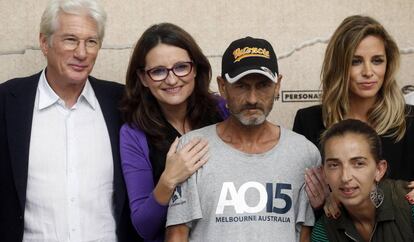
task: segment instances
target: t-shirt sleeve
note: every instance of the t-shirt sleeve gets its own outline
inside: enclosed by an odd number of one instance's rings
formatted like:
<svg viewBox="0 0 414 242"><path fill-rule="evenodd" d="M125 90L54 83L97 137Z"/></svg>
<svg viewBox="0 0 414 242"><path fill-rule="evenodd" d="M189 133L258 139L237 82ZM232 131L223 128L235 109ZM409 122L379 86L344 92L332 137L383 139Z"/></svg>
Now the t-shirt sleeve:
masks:
<svg viewBox="0 0 414 242"><path fill-rule="evenodd" d="M305 188L305 184L303 184L300 189L298 194L298 198L296 212L296 229L299 230L302 225L307 226L313 226L315 222L315 218L313 210L309 202L306 192ZM321 157L319 151L316 146L311 143L312 142L307 142L307 150L308 154L307 157L309 157L307 167L315 167L321 165Z"/></svg>
<svg viewBox="0 0 414 242"><path fill-rule="evenodd" d="M310 149L310 151L312 159L313 164L311 165L315 166L319 166L321 165L321 161L322 161L320 152L316 146L313 144L312 143L308 144L312 147L308 148Z"/></svg>
<svg viewBox="0 0 414 242"><path fill-rule="evenodd" d="M167 220L166 227L173 225L182 224L186 223L188 227L192 227L192 222L198 219L202 218L202 214L198 192L196 181L196 174L193 174L189 179L180 185L176 187L170 202L167 215Z"/></svg>
<svg viewBox="0 0 414 242"><path fill-rule="evenodd" d="M202 213L198 191L197 184L197 172L190 176L187 180L181 184L177 186L174 192L170 201L168 210L167 217L166 227L173 225L183 224L187 224L187 226L192 227L193 222L201 218L202 218ZM185 143L187 143L188 137L184 136L180 139L180 142L178 146L178 151L182 148Z"/></svg>
<svg viewBox="0 0 414 242"><path fill-rule="evenodd" d="M307 226L313 226L315 222L315 219L313 211L308 199L305 189L305 185L302 185L301 189L300 187L298 198L296 212L296 229L299 231L302 225Z"/></svg>

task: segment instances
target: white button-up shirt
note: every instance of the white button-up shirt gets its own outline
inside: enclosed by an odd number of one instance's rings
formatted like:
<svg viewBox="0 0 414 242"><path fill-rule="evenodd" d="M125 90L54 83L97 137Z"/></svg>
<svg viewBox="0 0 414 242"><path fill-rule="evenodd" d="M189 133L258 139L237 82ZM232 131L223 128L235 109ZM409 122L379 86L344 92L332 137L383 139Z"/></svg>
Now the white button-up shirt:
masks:
<svg viewBox="0 0 414 242"><path fill-rule="evenodd" d="M61 242L72 241L76 242L89 241L116 241L115 227L115 221L113 213L113 161L109 135L101 109L89 81L87 81L82 92L75 105L68 109L64 102L53 90L49 85L43 72L40 78L36 95L32 125L29 156L28 174L24 221L24 241L57 241Z"/></svg>
<svg viewBox="0 0 414 242"><path fill-rule="evenodd" d="M414 91L410 93L406 95L405 94L405 99L407 104L414 105Z"/></svg>

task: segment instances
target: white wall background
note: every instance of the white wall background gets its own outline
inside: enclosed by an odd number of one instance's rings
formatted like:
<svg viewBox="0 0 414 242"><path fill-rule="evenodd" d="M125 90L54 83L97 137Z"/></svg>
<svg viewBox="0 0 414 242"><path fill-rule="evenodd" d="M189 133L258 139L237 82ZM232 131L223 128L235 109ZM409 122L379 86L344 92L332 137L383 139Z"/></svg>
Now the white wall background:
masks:
<svg viewBox="0 0 414 242"><path fill-rule="evenodd" d="M118 81L123 84L126 70L133 46L144 30L154 23L171 22L181 26L193 36L209 58L213 68L212 90L216 90L215 78L220 72L221 56L227 46L232 40L249 35L264 38L271 42L279 58L279 70L283 74L282 91L303 90L319 90L319 74L327 39L345 17L355 14L369 15L380 21L394 37L402 52L402 61L398 79L400 86L414 85L414 0L330 0L249 0L208 0L204 1L190 0L101 0L108 14L108 19L104 44L92 74L99 78ZM0 83L14 77L30 75L41 70L45 65L45 61L38 47L39 19L48 0L0 0ZM316 104L315 102L284 102L280 100L275 105L270 119L286 127L291 127L296 110L300 107Z"/></svg>

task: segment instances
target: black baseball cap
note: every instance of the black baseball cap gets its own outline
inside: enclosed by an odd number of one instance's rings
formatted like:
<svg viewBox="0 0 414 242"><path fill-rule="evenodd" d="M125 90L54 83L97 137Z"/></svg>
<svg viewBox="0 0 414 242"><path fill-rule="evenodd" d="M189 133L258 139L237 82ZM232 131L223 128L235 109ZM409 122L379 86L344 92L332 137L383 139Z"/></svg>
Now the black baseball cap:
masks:
<svg viewBox="0 0 414 242"><path fill-rule="evenodd" d="M278 75L278 64L276 55L270 43L263 39L248 37L236 40L231 43L224 53L222 59L222 69L221 76L230 83L234 83L246 75L254 73L261 74L267 77L276 83Z"/></svg>

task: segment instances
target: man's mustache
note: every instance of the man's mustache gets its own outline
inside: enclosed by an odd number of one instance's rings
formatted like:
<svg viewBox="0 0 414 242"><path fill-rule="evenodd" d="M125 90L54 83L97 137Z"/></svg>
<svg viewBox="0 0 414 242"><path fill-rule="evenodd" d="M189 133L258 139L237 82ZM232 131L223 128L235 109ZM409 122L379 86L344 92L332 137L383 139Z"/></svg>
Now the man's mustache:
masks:
<svg viewBox="0 0 414 242"><path fill-rule="evenodd" d="M258 109L262 111L264 111L264 107L261 106L263 105L253 104L255 105L250 104L246 104L242 106L240 110L241 111L252 109Z"/></svg>

